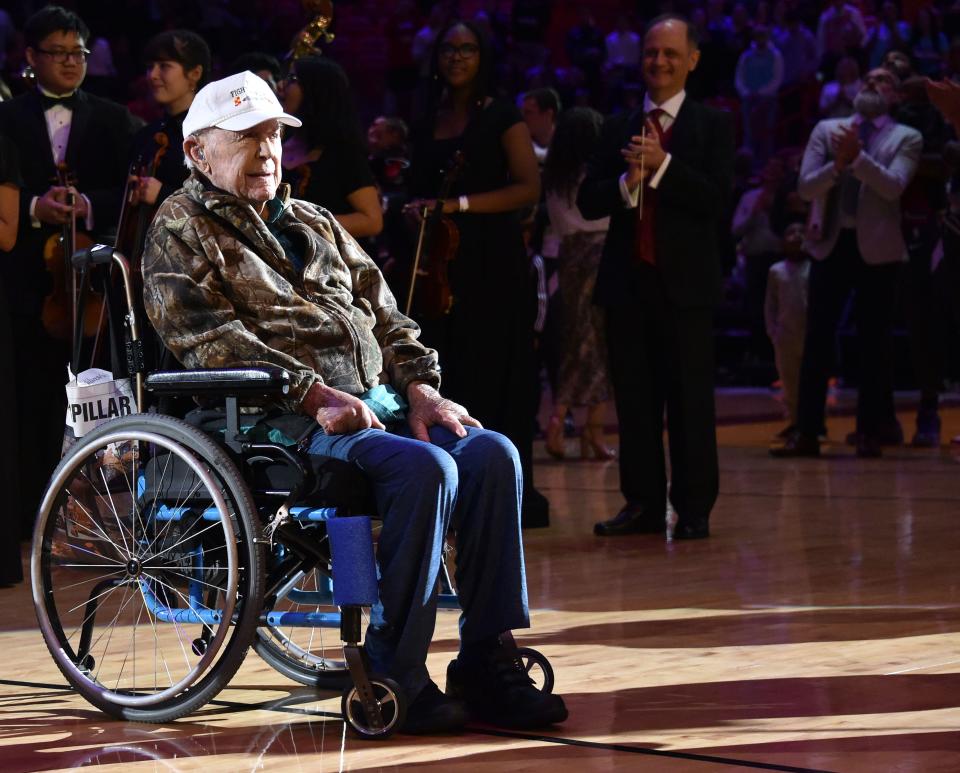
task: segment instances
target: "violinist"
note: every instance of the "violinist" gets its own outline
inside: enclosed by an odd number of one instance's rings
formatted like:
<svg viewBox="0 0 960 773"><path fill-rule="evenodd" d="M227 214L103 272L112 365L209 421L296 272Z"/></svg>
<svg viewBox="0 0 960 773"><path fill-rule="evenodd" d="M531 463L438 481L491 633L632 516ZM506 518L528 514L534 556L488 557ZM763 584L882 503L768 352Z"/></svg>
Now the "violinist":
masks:
<svg viewBox="0 0 960 773"><path fill-rule="evenodd" d="M124 107L83 91L80 87L85 77L89 29L79 16L58 6L46 6L31 16L23 26L26 59L36 76L36 88L0 105L0 125L17 150L23 182L19 198L18 235L12 252L0 262L0 274L8 293L15 346L14 374L22 423L19 446L22 464L22 523L32 523L43 487L59 456L65 410L66 365L69 357L69 341L56 339L44 328L41 313L55 279L44 260L44 246L76 217L77 227L92 230L94 237L103 238L101 231L115 227L119 213L130 145L139 123ZM59 164L65 165L73 182L72 191L57 182ZM71 194L75 205L67 204Z"/></svg>
<svg viewBox="0 0 960 773"><path fill-rule="evenodd" d="M377 236L383 228L383 218L379 195L369 163L347 76L341 67L331 60L315 55L307 55L295 60L283 87L284 110L300 119L302 126L291 131L284 143L284 180L292 185L293 195L328 209L353 238Z"/></svg>
<svg viewBox="0 0 960 773"><path fill-rule="evenodd" d="M483 31L469 20L449 24L438 36L432 59L435 90L426 120L415 128L412 141L411 192L419 198L410 209L415 212L430 209L442 186L442 173L459 150L465 163L442 208L459 230L459 245L447 264L422 267L446 270L453 299L449 312L431 321L414 304L413 317L423 325L424 341L439 351L444 367L444 385L451 398L468 405L482 424L508 436L519 450L526 482L524 489L524 525L547 525L547 501L531 486L533 425L533 313L528 266L520 222L522 211L538 203L541 181L529 131L515 105L492 97L493 63L489 43Z"/></svg>
<svg viewBox="0 0 960 773"><path fill-rule="evenodd" d="M131 217L129 229L122 229L129 238L129 244L122 243L125 234L121 234L121 249L132 261L139 257L146 229L157 205L182 186L188 174L183 158L182 122L197 92L209 79L211 64L210 50L203 38L190 30L167 30L153 37L145 46L144 57L147 64L147 73L154 100L164 109L164 117L142 128L135 137L131 157L133 176L129 200Z"/></svg>

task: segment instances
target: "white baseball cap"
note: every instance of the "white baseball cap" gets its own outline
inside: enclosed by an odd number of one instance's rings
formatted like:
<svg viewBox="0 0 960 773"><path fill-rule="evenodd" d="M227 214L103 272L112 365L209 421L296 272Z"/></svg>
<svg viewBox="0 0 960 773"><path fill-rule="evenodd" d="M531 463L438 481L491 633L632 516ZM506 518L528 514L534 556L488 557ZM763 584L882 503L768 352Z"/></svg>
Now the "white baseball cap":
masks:
<svg viewBox="0 0 960 773"><path fill-rule="evenodd" d="M248 70L205 85L196 95L184 120L182 129L184 138L204 128L216 127L232 131L244 131L266 120L275 119L283 124L294 127L301 127L301 121L292 115L285 113L275 94L263 79Z"/></svg>

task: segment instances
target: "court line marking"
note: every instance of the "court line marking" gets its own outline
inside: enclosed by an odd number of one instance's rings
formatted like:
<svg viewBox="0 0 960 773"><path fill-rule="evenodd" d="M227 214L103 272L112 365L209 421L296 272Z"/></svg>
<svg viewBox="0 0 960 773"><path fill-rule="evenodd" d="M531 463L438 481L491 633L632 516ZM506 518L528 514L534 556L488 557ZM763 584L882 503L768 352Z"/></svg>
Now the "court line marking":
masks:
<svg viewBox="0 0 960 773"><path fill-rule="evenodd" d="M581 740L473 727L468 727L466 731L472 734L516 739L584 748L685 760L753 769L791 773L837 773L827 770L758 762L685 752L652 749L643 747ZM262 710L328 718L343 721L341 715L337 713L277 704L283 701L265 701L253 705L218 699L210 700L208 704L243 712ZM18 680L0 679L0 685L38 688L70 693L76 693L69 685L58 685Z"/></svg>

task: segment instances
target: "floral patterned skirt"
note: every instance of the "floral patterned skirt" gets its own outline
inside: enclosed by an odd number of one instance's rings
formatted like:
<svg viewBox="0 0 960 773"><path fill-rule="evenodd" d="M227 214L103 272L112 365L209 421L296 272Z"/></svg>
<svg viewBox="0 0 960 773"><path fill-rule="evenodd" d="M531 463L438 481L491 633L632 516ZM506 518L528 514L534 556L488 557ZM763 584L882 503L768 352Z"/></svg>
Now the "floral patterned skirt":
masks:
<svg viewBox="0 0 960 773"><path fill-rule="evenodd" d="M572 405L593 405L609 400L610 393L603 310L592 302L599 264L606 232L582 232L563 237L558 256L558 277L563 309L563 327L562 354L555 402Z"/></svg>

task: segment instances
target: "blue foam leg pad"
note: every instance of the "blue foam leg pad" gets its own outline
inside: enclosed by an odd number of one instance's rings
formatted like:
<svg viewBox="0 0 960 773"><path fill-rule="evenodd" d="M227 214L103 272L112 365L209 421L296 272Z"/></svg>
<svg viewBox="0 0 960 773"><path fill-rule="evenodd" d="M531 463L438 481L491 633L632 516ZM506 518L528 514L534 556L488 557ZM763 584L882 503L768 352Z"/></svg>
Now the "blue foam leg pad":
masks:
<svg viewBox="0 0 960 773"><path fill-rule="evenodd" d="M370 518L366 516L332 518L326 523L331 549L334 603L338 606L371 606L378 601L378 586Z"/></svg>

